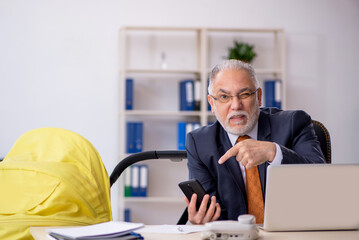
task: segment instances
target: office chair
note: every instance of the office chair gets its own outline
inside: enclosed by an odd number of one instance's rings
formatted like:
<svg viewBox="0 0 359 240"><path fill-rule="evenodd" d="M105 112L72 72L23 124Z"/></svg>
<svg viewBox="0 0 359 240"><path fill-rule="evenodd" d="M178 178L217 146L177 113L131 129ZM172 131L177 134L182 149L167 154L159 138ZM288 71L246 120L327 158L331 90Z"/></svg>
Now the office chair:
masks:
<svg viewBox="0 0 359 240"><path fill-rule="evenodd" d="M316 134L320 143L320 146L324 156L326 160L326 163L330 164L331 162L331 143L329 131L327 129L321 122L314 120L312 120L313 126Z"/></svg>

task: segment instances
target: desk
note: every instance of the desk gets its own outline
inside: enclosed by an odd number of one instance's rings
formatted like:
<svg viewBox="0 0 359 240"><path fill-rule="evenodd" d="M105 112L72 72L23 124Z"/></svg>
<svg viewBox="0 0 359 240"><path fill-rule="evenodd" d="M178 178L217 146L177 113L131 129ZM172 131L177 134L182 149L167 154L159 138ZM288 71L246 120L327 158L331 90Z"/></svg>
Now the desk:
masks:
<svg viewBox="0 0 359 240"><path fill-rule="evenodd" d="M341 239L346 240L359 240L359 230L355 231L322 231L300 232L267 232L260 230L260 238L257 240L337 240ZM146 233L140 234L147 240L166 240L170 239L181 240L200 240L200 234L198 231L197 233L183 234L164 234ZM31 227L30 231L33 236L35 240L48 240L47 236L46 238L47 233L45 229L50 227Z"/></svg>

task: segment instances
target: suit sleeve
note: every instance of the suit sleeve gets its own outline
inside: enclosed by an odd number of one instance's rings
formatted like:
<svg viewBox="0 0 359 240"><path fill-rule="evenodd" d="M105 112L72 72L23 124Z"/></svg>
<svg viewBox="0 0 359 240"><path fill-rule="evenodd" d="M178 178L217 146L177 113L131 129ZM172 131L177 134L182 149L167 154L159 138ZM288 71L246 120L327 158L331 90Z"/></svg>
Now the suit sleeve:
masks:
<svg viewBox="0 0 359 240"><path fill-rule="evenodd" d="M186 140L186 145L187 157L188 161L187 163L189 171L189 178L191 179L195 178L199 181L207 193L211 196L216 196L218 202L221 206L221 216L218 220L227 219L227 211L225 207L222 203L219 195L217 189L217 180L214 172L202 161L203 154L199 153L196 146L196 142L192 134L188 133ZM212 167L214 166L209 166Z"/></svg>
<svg viewBox="0 0 359 240"><path fill-rule="evenodd" d="M188 161L187 163L189 171L189 178L196 178L202 185L207 192L211 195L216 195L216 183L211 173L211 170L205 165L201 159L200 155L203 156L203 154L198 153L196 146L196 143L191 133L190 132L187 136L186 143L186 148Z"/></svg>
<svg viewBox="0 0 359 240"><path fill-rule="evenodd" d="M324 155L321 150L320 145L315 134L311 119L309 115L302 111L295 111L290 120L290 124L291 146L287 147L279 144L281 148L283 156L282 164L289 164L312 163L325 163Z"/></svg>

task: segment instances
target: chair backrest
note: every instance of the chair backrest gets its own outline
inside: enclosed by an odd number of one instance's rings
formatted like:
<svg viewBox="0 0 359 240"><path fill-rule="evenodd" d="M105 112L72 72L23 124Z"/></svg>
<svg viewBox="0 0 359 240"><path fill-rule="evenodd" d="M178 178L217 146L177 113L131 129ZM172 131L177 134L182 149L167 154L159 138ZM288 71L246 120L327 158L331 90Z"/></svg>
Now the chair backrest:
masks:
<svg viewBox="0 0 359 240"><path fill-rule="evenodd" d="M312 120L313 126L316 134L320 143L321 149L323 153L327 163L331 163L331 143L329 131L327 129L321 122L314 120Z"/></svg>

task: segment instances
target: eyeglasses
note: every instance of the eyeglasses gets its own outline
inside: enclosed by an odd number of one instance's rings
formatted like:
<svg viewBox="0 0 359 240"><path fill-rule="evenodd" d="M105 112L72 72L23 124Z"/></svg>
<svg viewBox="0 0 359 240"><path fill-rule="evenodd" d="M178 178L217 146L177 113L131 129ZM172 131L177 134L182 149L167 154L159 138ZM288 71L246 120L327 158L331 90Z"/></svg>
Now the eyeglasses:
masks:
<svg viewBox="0 0 359 240"><path fill-rule="evenodd" d="M227 103L233 100L234 97L237 97L239 101L241 101L248 98L254 94L258 91L258 87L256 90L252 92L248 92L239 94L233 96L228 94L222 94L217 97L214 97L214 96L210 94L210 95L213 99L222 103Z"/></svg>

